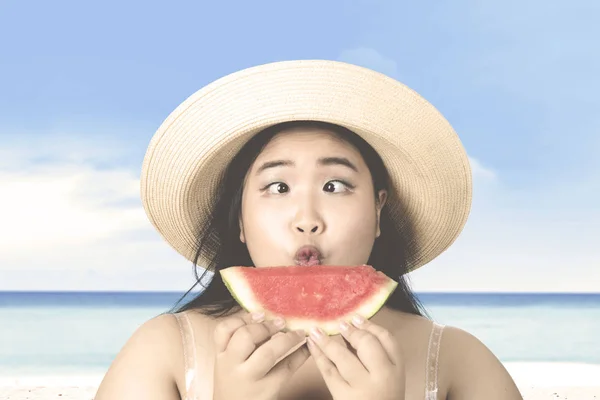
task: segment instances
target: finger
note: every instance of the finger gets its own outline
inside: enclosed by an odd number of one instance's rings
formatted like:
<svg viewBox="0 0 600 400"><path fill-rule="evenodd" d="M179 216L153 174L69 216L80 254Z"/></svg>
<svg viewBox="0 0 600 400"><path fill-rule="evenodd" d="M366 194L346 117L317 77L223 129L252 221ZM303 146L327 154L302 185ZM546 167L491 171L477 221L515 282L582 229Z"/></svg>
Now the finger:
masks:
<svg viewBox="0 0 600 400"><path fill-rule="evenodd" d="M294 347L297 347L305 341L305 332L291 331L273 337L255 350L244 364L244 368L247 368L257 379L265 376L281 360L292 351Z"/></svg>
<svg viewBox="0 0 600 400"><path fill-rule="evenodd" d="M315 363L325 382L330 392L334 393L341 387L345 387L350 386L348 382L342 375L335 364L331 361L314 341L311 337L307 341L307 346L311 355L314 359Z"/></svg>
<svg viewBox="0 0 600 400"><path fill-rule="evenodd" d="M266 375L269 379L274 379L280 382L292 376L308 359L310 355L305 343L304 339L301 345L291 353L276 364Z"/></svg>
<svg viewBox="0 0 600 400"><path fill-rule="evenodd" d="M326 358L333 364L344 380L350 383L359 381L367 378L367 371L359 359L347 347L345 343L341 343L331 338L328 335L323 334L319 335L313 335L311 338Z"/></svg>
<svg viewBox="0 0 600 400"><path fill-rule="evenodd" d="M388 330L368 320L358 318L352 323L359 329L367 330L377 338L386 352L391 363L398 366L401 363L398 343L394 335Z"/></svg>
<svg viewBox="0 0 600 400"><path fill-rule="evenodd" d="M360 329L348 324L342 324L342 334L344 337L356 351L357 357L368 371L369 373L373 373L379 370L389 368L391 361L386 351L376 336L366 329Z"/></svg>
<svg viewBox="0 0 600 400"><path fill-rule="evenodd" d="M223 352L226 350L231 338L236 331L243 326L248 324L260 322L264 319L264 313L246 313L241 316L238 316L225 319L217 324L214 333L214 339L215 347L218 353Z"/></svg>
<svg viewBox="0 0 600 400"><path fill-rule="evenodd" d="M257 348L270 339L273 335L281 330L285 325L283 321L272 320L261 323L249 324L241 327L235 331L228 344L227 349L234 357L235 360L240 363L246 361Z"/></svg>

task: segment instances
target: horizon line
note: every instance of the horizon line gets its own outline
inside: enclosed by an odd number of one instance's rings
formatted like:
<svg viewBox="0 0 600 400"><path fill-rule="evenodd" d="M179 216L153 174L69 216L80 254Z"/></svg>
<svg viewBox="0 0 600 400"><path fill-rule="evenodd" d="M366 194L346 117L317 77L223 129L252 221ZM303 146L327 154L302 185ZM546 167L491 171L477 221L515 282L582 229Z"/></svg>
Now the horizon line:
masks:
<svg viewBox="0 0 600 400"><path fill-rule="evenodd" d="M189 295L202 293L198 290L187 292L187 290L183 291L169 290L70 290L39 290L35 289L11 290L6 290L0 289L0 294L20 294L25 293L48 294L112 294L166 294ZM468 295L475 294L486 294L509 295L521 294L550 295L600 295L600 292L584 291L575 292L573 291L440 291L425 290L421 291L413 291L414 294L464 294Z"/></svg>

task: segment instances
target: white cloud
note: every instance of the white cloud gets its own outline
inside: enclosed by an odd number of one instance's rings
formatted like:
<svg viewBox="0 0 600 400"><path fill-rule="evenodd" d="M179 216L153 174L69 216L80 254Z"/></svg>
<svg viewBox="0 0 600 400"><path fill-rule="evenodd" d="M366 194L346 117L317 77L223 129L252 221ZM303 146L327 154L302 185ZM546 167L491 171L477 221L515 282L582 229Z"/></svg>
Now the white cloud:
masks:
<svg viewBox="0 0 600 400"><path fill-rule="evenodd" d="M59 167L45 166L23 173L12 173L0 172L0 219L2 223L0 230L0 240L3 244L0 256L24 251L32 248L81 245L131 229L138 229L145 226L144 216L139 207L112 207L104 204L129 200L136 191L138 184L137 180L128 171L95 171L88 167L67 166Z"/></svg>
<svg viewBox="0 0 600 400"><path fill-rule="evenodd" d="M342 51L338 59L341 61L346 62L375 70L391 77L397 78L397 63L393 60L382 55L377 51L375 49L363 47L351 49Z"/></svg>
<svg viewBox="0 0 600 400"><path fill-rule="evenodd" d="M102 159L115 161L119 152L113 150L126 144L107 141L103 144L89 139L79 139L75 137L66 138L64 151L56 137L41 137L36 141L13 141L2 147L0 171L0 281L0 289L40 287L70 289L83 285L93 288L97 285L122 286L117 276L138 276L128 281L132 289L141 283L148 288L164 287L172 289L174 284L181 290L182 275L191 284L191 264L169 247L154 230L144 212L139 199L139 178L132 170L122 167L96 166ZM163 279L156 279L154 287L141 277L161 269ZM174 281L165 283L164 276L171 274ZM108 283L114 278L116 282Z"/></svg>
<svg viewBox="0 0 600 400"><path fill-rule="evenodd" d="M108 204L129 200L137 193L138 181L130 172L121 170L98 171L86 166L66 165L60 166L42 165L24 172L0 172L0 219L2 223L0 230L0 241L4 244L0 250L1 258L33 248L46 249L62 246L82 245L130 230L140 229L147 226L143 213L139 206L112 206Z"/></svg>
<svg viewBox="0 0 600 400"><path fill-rule="evenodd" d="M471 158L474 180L473 203L470 217L460 237L447 251L428 265L412 273L413 286L416 290L435 291L536 291L597 292L600 279L600 255L597 242L600 219L600 209L575 196L553 191L547 187L527 187L516 189L502 184L499 174L483 165L478 160ZM598 198L597 185L578 183L578 189L588 187L588 194Z"/></svg>
<svg viewBox="0 0 600 400"><path fill-rule="evenodd" d="M478 159L469 156L469 161L471 166L472 172L474 179L480 179L491 180L496 179L496 173L492 170L483 166Z"/></svg>
<svg viewBox="0 0 600 400"><path fill-rule="evenodd" d="M40 166L58 168L67 166L73 166L107 164L115 164L126 161L132 154L134 149L126 145L125 139L120 139L113 130L110 135L100 133L83 135L76 133L53 132L44 134L24 132L13 134L2 133L3 144L0 148L0 171L15 171L20 172L31 169L35 169Z"/></svg>

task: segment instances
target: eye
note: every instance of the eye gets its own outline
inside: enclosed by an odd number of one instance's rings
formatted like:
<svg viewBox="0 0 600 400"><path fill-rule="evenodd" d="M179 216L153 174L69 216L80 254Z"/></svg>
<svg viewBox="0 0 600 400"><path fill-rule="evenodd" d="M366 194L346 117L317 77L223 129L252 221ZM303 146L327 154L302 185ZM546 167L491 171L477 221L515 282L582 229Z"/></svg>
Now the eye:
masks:
<svg viewBox="0 0 600 400"><path fill-rule="evenodd" d="M268 189L270 193L275 194L280 194L284 192L285 191L289 190L288 186L284 183L280 182L274 182L270 184L264 189ZM273 188L275 188L275 192L274 193Z"/></svg>
<svg viewBox="0 0 600 400"><path fill-rule="evenodd" d="M340 180L333 180L326 183L325 188L326 192L330 190L328 189L335 190L335 184L338 184L338 186L342 185L342 191L344 191L343 185L344 186L346 187L346 191L353 188L354 187L350 184L344 181Z"/></svg>
<svg viewBox="0 0 600 400"><path fill-rule="evenodd" d="M341 192L348 191L354 188L354 186L345 181L339 180L333 180L326 183L323 190L330 192L336 192L336 185L338 189L337 193ZM261 189L262 192L266 190L271 194L282 194L289 191L289 186L282 182L272 182Z"/></svg>

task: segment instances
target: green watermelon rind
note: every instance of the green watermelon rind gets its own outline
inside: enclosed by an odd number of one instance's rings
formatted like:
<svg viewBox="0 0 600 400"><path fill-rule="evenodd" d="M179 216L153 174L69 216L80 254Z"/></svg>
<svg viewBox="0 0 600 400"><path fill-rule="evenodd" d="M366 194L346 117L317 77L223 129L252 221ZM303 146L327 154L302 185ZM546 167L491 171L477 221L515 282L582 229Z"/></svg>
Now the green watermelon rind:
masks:
<svg viewBox="0 0 600 400"><path fill-rule="evenodd" d="M380 287L371 297L364 302L356 309L334 320L327 321L283 316L286 320L286 331L303 329L307 334L312 327L320 327L327 335L336 335L340 333L339 323L342 321L349 321L356 313L366 319L370 319L374 315L382 308L399 284L392 279L386 276L388 282ZM261 311L265 312L265 319L271 319L276 317L277 315L263 308L255 296L249 285L247 285L240 269L249 267L230 267L220 271L221 276L224 283L234 298L242 308L248 312L252 312Z"/></svg>

